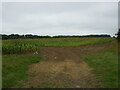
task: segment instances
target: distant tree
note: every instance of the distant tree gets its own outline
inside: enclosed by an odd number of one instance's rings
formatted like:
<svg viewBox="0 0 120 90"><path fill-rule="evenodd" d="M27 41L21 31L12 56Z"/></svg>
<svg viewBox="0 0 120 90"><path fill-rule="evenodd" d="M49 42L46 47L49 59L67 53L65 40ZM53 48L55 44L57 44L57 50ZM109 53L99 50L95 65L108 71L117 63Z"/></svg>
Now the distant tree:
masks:
<svg viewBox="0 0 120 90"><path fill-rule="evenodd" d="M25 37L25 35L20 35L19 38L24 39Z"/></svg>
<svg viewBox="0 0 120 90"><path fill-rule="evenodd" d="M119 28L117 35L116 33L118 41L120 42L120 30Z"/></svg>
<svg viewBox="0 0 120 90"><path fill-rule="evenodd" d="M9 38L7 35L3 34L4 35L1 35L3 40L5 40Z"/></svg>
<svg viewBox="0 0 120 90"><path fill-rule="evenodd" d="M33 38L32 34L27 34L26 33L25 38Z"/></svg>
<svg viewBox="0 0 120 90"><path fill-rule="evenodd" d="M8 36L10 40L11 39L16 39L20 38L20 35L18 34L12 34Z"/></svg>
<svg viewBox="0 0 120 90"><path fill-rule="evenodd" d="M31 37L35 38L39 38L38 35L34 35Z"/></svg>

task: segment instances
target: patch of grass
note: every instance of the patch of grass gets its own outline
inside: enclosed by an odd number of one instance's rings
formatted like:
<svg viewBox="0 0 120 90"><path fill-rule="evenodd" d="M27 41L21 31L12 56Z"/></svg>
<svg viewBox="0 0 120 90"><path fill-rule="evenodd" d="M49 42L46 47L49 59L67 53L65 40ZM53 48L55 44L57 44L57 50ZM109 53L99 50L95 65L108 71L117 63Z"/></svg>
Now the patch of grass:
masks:
<svg viewBox="0 0 120 90"><path fill-rule="evenodd" d="M25 80L18 81L16 85L14 85L16 89L17 88L21 88L21 87L26 85L27 81L27 78L23 79Z"/></svg>
<svg viewBox="0 0 120 90"><path fill-rule="evenodd" d="M99 52L93 53L87 53L84 57L83 55L83 60L85 60L90 66L94 68L93 71L94 75L95 73L96 75L101 81L106 88L117 88L118 86L118 55L117 46L116 44L112 44L114 45L110 48L106 48L108 49Z"/></svg>
<svg viewBox="0 0 120 90"><path fill-rule="evenodd" d="M33 73L30 73L29 76L31 77L33 77L37 74Z"/></svg>
<svg viewBox="0 0 120 90"><path fill-rule="evenodd" d="M7 40L3 40L2 47L2 52L5 53L13 54L14 53L19 53L26 52L35 51L39 50L39 47L44 46L48 46L63 47L69 47L74 46L87 45L92 44L92 45L96 44L100 44L112 41L113 40L115 39L113 38L108 37L104 38L53 38L37 39L19 39Z"/></svg>
<svg viewBox="0 0 120 90"><path fill-rule="evenodd" d="M29 88L34 88L34 86L30 86Z"/></svg>
<svg viewBox="0 0 120 90"><path fill-rule="evenodd" d="M3 61L2 68L3 66L2 70L3 68L2 74L3 74L2 78L3 82L3 88L7 88L17 85L17 83L21 80L23 80L29 76L27 72L28 68L28 64L29 65L33 63L37 63L39 60L40 62L41 56L30 56L16 55L3 55L2 57Z"/></svg>

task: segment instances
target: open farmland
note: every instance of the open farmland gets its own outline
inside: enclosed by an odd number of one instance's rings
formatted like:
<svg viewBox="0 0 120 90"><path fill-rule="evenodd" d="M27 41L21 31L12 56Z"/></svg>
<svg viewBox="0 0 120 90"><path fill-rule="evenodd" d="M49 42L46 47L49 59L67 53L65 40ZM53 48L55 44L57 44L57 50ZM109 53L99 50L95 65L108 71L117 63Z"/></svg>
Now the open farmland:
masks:
<svg viewBox="0 0 120 90"><path fill-rule="evenodd" d="M117 44L116 39L108 37L110 38L105 37L107 38L56 38L34 39L22 39L4 40L2 41L3 65L3 87L6 88L37 88L102 88L106 87L113 88L117 88L117 73L118 75L117 66L118 63L117 58Z"/></svg>
<svg viewBox="0 0 120 90"><path fill-rule="evenodd" d="M4 40L3 39L2 48L3 53L11 53L9 54L16 53L20 53L34 51L38 51L40 48L41 47L47 46L54 47L52 46L57 47L75 47L83 45L89 45L100 44L112 41L113 40L115 39L111 38L47 38L45 39L18 39L8 40Z"/></svg>
<svg viewBox="0 0 120 90"><path fill-rule="evenodd" d="M29 2L28 0L25 2L9 2L4 0L0 5L1 9L1 28L0 39L1 43L0 56L2 60L0 68L2 72L0 76L2 77L0 81L2 83L0 86L4 89L11 89L38 88L76 88L85 89L83 88L89 89L110 88L118 89L120 85L118 85L119 78L118 71L119 71L118 66L118 57L120 53L119 47L120 41L120 29L118 21L120 14L118 11L120 11L120 3L114 2L102 2L104 1L96 2L72 2L68 0L64 2L60 0L59 2L54 1L50 2L49 1L41 2Z"/></svg>

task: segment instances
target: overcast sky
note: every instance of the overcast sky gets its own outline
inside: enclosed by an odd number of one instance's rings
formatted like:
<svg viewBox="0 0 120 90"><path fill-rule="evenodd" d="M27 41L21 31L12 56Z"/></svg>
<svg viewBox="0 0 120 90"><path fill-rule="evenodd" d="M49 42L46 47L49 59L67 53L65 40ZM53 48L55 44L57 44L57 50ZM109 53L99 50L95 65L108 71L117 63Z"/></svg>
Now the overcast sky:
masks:
<svg viewBox="0 0 120 90"><path fill-rule="evenodd" d="M44 3L40 2L36 3L30 2L19 2L21 3L16 2L16 3L11 2L9 3L7 2L2 4L2 8L3 14L2 12L3 18L2 22L3 26L3 30L2 33L5 34L13 34L11 33L18 34L27 34L46 35L77 35L96 34L107 34L114 35L116 32L117 34L118 26L118 3L116 2L102 2L104 3L98 2L74 2L76 3L70 2L55 2L57 3L53 2Z"/></svg>

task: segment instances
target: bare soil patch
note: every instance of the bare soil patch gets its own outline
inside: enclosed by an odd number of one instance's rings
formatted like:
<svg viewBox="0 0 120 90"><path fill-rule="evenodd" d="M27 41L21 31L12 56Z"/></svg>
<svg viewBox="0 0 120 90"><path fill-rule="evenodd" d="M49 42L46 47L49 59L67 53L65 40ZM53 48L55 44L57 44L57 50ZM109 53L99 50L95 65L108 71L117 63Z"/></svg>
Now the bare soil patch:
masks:
<svg viewBox="0 0 120 90"><path fill-rule="evenodd" d="M97 88L104 87L101 83L96 77L95 75L91 73L92 68L91 67L87 65L87 63L83 61L80 57L81 56L85 54L87 52L94 52L94 53L107 48L110 47L110 43L106 43L108 44L96 45L89 45L77 47L42 47L41 51L42 52L38 54L44 57L42 59L39 63L35 64L32 64L29 69L28 73L35 73L35 76L30 77L29 76L28 81L25 86L22 87L27 88L33 87L36 88L94 88L99 87Z"/></svg>

